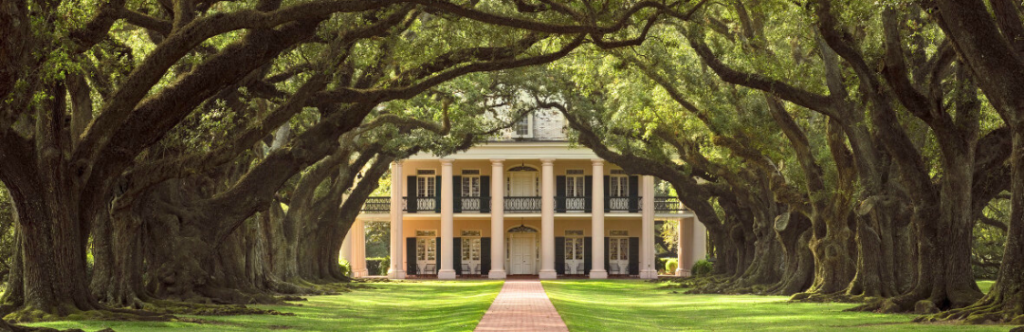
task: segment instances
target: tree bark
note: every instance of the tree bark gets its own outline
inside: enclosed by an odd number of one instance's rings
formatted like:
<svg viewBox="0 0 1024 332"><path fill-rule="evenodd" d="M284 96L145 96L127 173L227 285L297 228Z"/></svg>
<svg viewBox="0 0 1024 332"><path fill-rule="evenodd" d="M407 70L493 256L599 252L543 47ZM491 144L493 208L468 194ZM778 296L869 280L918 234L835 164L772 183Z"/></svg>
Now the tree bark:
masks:
<svg viewBox="0 0 1024 332"><path fill-rule="evenodd" d="M785 253L785 262L784 273L780 281L768 290L769 294L784 295L792 295L804 291L810 287L814 277L814 257L807 245L811 238L811 221L802 214L785 212L784 216L777 219L773 228L778 239L782 246Z"/></svg>

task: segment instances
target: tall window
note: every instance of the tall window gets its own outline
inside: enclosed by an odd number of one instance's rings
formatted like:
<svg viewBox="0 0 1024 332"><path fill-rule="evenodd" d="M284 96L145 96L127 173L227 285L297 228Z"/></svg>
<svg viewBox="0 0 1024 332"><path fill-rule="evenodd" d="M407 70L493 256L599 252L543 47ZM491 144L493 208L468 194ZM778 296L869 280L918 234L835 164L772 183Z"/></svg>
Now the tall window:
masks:
<svg viewBox="0 0 1024 332"><path fill-rule="evenodd" d="M437 267L436 254L436 238L432 237L418 237L416 242L417 246L417 274L436 274Z"/></svg>
<svg viewBox="0 0 1024 332"><path fill-rule="evenodd" d="M585 194L585 180L584 171L579 169L571 169L566 171L566 197L583 197Z"/></svg>
<svg viewBox="0 0 1024 332"><path fill-rule="evenodd" d="M566 263L565 270L565 274L584 274L584 258L585 252L584 243L583 230L565 230L565 259Z"/></svg>
<svg viewBox="0 0 1024 332"><path fill-rule="evenodd" d="M526 136L529 132L529 119L525 117L524 118L519 120L516 124L515 126L517 135L522 136Z"/></svg>
<svg viewBox="0 0 1024 332"><path fill-rule="evenodd" d="M628 178L623 170L612 170L611 175L609 179L609 193L610 197L627 197L628 193L629 185Z"/></svg>
<svg viewBox="0 0 1024 332"><path fill-rule="evenodd" d="M436 185L435 170L417 170L417 197L434 197L436 192L435 185Z"/></svg>
<svg viewBox="0 0 1024 332"><path fill-rule="evenodd" d="M628 261L629 246L628 242L628 238L624 237L614 237L609 239L609 260L616 261Z"/></svg>
<svg viewBox="0 0 1024 332"><path fill-rule="evenodd" d="M462 249L462 261L477 261L481 260L480 253L481 255L480 249L481 241L479 237L475 237L471 238L465 236L462 240L461 251Z"/></svg>
<svg viewBox="0 0 1024 332"><path fill-rule="evenodd" d="M518 120L513 126L514 136L517 137L532 137L532 114L527 114Z"/></svg>
<svg viewBox="0 0 1024 332"><path fill-rule="evenodd" d="M481 197L480 187L481 183L480 172L479 170L462 170L462 197Z"/></svg>

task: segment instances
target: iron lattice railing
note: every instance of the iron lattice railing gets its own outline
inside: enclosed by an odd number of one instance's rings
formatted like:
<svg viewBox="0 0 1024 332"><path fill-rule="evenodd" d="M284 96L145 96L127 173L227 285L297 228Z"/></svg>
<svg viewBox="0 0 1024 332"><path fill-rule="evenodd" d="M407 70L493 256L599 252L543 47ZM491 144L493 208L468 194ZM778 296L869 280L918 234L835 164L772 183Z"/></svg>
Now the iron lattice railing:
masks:
<svg viewBox="0 0 1024 332"><path fill-rule="evenodd" d="M416 202L417 212L435 212L438 203L438 199L433 197L417 197Z"/></svg>
<svg viewBox="0 0 1024 332"><path fill-rule="evenodd" d="M403 211L411 213L432 213L436 212L435 208L439 205L439 199L435 197L418 197L414 198L415 211L409 211L409 197L403 196L402 199L402 207Z"/></svg>
<svg viewBox="0 0 1024 332"><path fill-rule="evenodd" d="M485 199L481 197L461 197L461 211L480 211L482 206L484 202L481 202Z"/></svg>
<svg viewBox="0 0 1024 332"><path fill-rule="evenodd" d="M584 211L586 208L586 202L591 199L589 196L584 196L580 197L565 197L565 211Z"/></svg>
<svg viewBox="0 0 1024 332"><path fill-rule="evenodd" d="M361 211L366 212L390 212L391 202L390 203L391 198L386 196L379 196L375 197L368 197L364 203Z"/></svg>
<svg viewBox="0 0 1024 332"><path fill-rule="evenodd" d="M655 212L674 213L682 213L685 209L686 211L685 207L679 199L678 197L668 196L656 196L654 202Z"/></svg>
<svg viewBox="0 0 1024 332"><path fill-rule="evenodd" d="M505 212L541 212L542 197L504 197ZM614 211L639 212L642 208L642 197L605 197L607 210ZM591 196L577 197L565 197L560 196L554 197L556 213L575 212L584 211ZM654 201L655 211L659 213L681 213L688 210L676 196L655 196ZM361 210L362 212L379 213L390 212L391 200L386 196L368 197ZM461 211L483 211L480 207L490 207L490 197L461 197ZM436 197L421 197L416 199L417 212L433 213L440 202ZM408 197L402 197L402 211L408 211Z"/></svg>
<svg viewBox="0 0 1024 332"><path fill-rule="evenodd" d="M640 212L641 197L606 197L606 210L610 211L627 212Z"/></svg>
<svg viewBox="0 0 1024 332"><path fill-rule="evenodd" d="M588 203L592 198L589 196L576 196L572 197L562 196L555 196L555 213L578 212L583 212L587 209Z"/></svg>
<svg viewBox="0 0 1024 332"><path fill-rule="evenodd" d="M540 212L542 203L541 197L504 197L504 208L505 212Z"/></svg>

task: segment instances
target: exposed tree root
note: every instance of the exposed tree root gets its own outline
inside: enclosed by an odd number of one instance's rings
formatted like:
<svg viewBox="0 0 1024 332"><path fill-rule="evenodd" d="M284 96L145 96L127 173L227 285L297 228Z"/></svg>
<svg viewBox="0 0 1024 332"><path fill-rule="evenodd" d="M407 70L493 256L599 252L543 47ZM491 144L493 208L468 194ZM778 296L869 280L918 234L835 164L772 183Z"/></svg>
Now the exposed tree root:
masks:
<svg viewBox="0 0 1024 332"><path fill-rule="evenodd" d="M1004 301L999 296L990 296L973 305L957 309L950 310L916 318L914 322L931 322L955 320L962 321L967 324L990 324L994 323L1011 324L1019 325L1024 323L1024 307L1019 303L1012 303Z"/></svg>
<svg viewBox="0 0 1024 332"><path fill-rule="evenodd" d="M0 320L0 332L85 332L80 329L75 329L59 330L51 328L45 327L32 327L9 324L6 321ZM96 332L113 332L115 331L109 328L105 328Z"/></svg>
<svg viewBox="0 0 1024 332"><path fill-rule="evenodd" d="M832 303L867 303L880 302L882 299L875 297L869 297L853 295L849 295L843 292L829 294L811 293L804 292L795 294L790 298L790 302Z"/></svg>
<svg viewBox="0 0 1024 332"><path fill-rule="evenodd" d="M93 320L116 321L170 321L177 317L163 313L159 313L135 310L112 309L94 310L69 310L65 312L71 312L64 316L57 315L30 306L26 306L11 313L5 316L3 320L22 323L61 320Z"/></svg>
<svg viewBox="0 0 1024 332"><path fill-rule="evenodd" d="M687 289L686 294L744 294L771 295L770 289L774 285L763 284L747 285L740 281L741 279L734 277L712 275L701 277L685 277L661 278L654 282L665 283L677 283L680 285L666 285L661 288L680 288Z"/></svg>
<svg viewBox="0 0 1024 332"><path fill-rule="evenodd" d="M250 315L271 315L294 316L294 313L283 313L276 310L253 308L242 305L217 305L169 301L155 301L150 304L149 311L165 314L213 316Z"/></svg>

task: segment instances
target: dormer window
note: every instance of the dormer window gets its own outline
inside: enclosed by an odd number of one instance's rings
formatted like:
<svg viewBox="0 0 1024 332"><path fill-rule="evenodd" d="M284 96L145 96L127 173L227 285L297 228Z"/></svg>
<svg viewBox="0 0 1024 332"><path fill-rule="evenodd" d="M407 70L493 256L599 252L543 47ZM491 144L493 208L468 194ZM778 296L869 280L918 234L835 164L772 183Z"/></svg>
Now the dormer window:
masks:
<svg viewBox="0 0 1024 332"><path fill-rule="evenodd" d="M522 138L533 138L533 118L532 114L526 114L516 122L513 126L513 137Z"/></svg>

